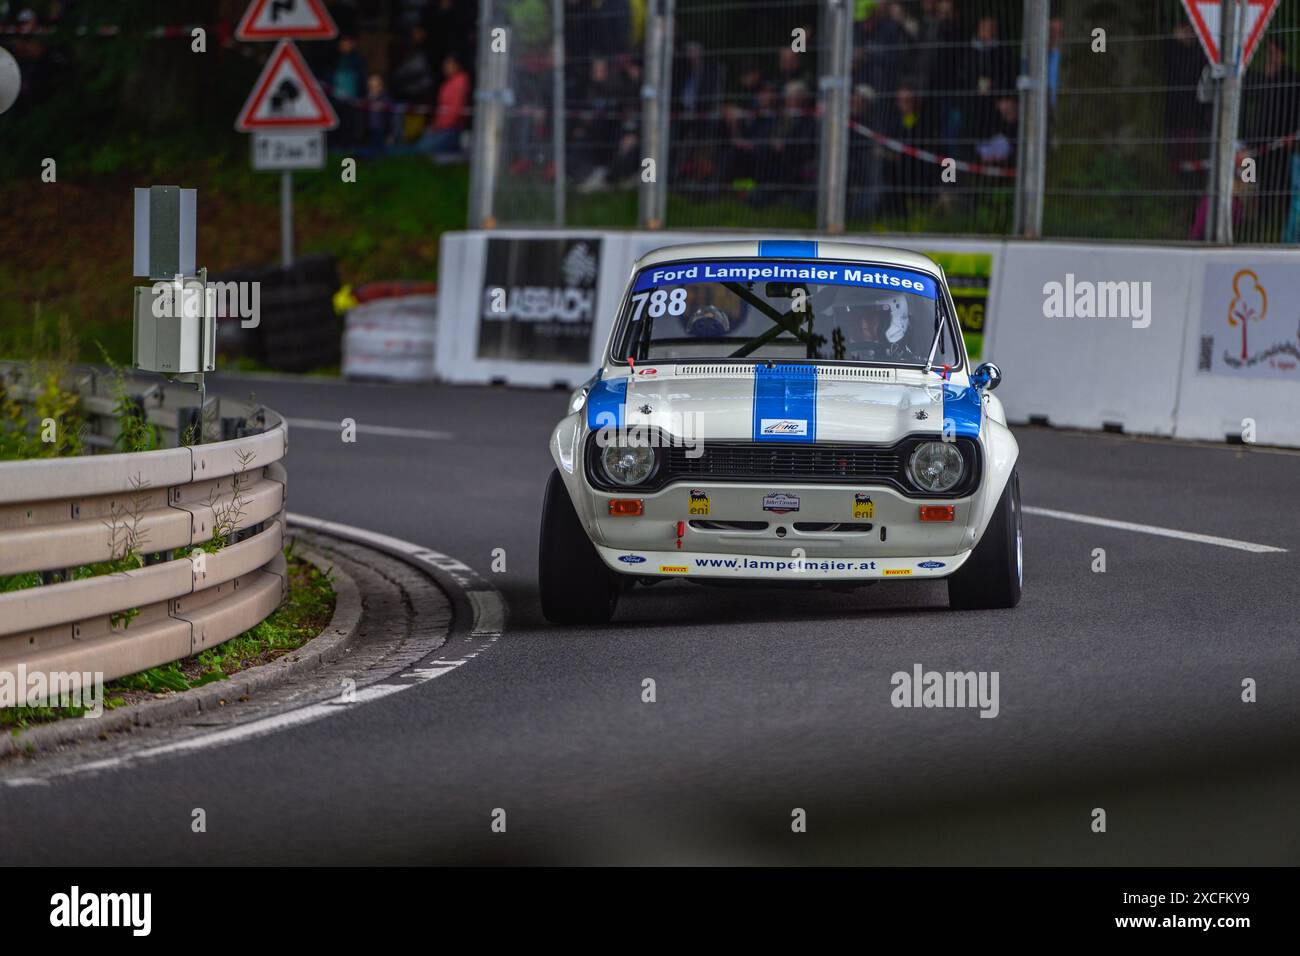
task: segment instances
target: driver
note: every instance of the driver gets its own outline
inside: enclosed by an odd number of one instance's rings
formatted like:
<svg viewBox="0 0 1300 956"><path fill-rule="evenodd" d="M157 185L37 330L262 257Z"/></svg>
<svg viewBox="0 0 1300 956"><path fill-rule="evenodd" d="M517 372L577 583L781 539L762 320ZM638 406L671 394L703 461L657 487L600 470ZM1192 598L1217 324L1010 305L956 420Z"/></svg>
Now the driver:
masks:
<svg viewBox="0 0 1300 956"><path fill-rule="evenodd" d="M845 306L846 315L841 325L849 339L846 351L846 358L857 361L891 362L895 361L916 362L917 358L907 345L905 340L909 326L909 313L906 297L899 292L870 302L858 302Z"/></svg>

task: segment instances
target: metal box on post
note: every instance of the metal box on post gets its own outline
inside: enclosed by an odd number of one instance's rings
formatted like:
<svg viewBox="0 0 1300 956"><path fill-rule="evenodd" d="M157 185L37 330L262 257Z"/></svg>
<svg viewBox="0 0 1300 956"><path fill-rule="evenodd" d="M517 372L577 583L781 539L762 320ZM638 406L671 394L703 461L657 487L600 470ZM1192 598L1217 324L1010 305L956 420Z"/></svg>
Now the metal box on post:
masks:
<svg viewBox="0 0 1300 956"><path fill-rule="evenodd" d="M196 276L178 277L171 282L156 282L151 286L137 286L134 290L133 358L136 369L172 375L199 373L214 370L216 331L215 301L208 293L205 268Z"/></svg>

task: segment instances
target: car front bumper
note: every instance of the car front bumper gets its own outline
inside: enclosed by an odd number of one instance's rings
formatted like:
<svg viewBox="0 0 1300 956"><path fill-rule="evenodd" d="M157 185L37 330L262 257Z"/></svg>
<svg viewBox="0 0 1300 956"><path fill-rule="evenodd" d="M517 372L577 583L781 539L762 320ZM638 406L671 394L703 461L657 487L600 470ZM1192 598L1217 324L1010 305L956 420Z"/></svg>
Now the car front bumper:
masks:
<svg viewBox="0 0 1300 956"><path fill-rule="evenodd" d="M584 485L586 529L608 567L622 574L847 579L897 577L942 577L955 571L976 543L972 511L974 499L921 499L905 496L892 487L807 484L772 486L744 483L673 484L657 492L612 494ZM634 498L641 510L640 515L611 516L610 500ZM921 521L921 505L952 507L951 521ZM854 529L808 530L818 525L849 524ZM744 528L742 523L761 523L761 529Z"/></svg>

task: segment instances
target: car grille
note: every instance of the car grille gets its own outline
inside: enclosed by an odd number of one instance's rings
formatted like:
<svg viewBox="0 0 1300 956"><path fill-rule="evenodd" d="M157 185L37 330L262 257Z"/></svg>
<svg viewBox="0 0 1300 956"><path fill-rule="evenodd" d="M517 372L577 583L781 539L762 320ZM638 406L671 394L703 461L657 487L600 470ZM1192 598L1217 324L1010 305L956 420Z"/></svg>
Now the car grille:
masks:
<svg viewBox="0 0 1300 956"><path fill-rule="evenodd" d="M867 446L736 442L706 442L700 446L702 454L694 458L688 457L686 447L671 447L666 450L664 476L670 480L697 478L740 480L784 480L808 482L877 482L902 480L903 462L896 448L880 448Z"/></svg>

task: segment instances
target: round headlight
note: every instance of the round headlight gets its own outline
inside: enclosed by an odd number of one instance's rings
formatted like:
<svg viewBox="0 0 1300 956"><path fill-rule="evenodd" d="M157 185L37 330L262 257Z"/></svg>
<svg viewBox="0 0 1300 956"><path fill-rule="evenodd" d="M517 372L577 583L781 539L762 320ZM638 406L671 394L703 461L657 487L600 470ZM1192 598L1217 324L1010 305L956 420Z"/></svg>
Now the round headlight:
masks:
<svg viewBox="0 0 1300 956"><path fill-rule="evenodd" d="M600 460L604 474L614 483L625 486L632 486L641 484L648 480L654 471L656 460L654 448L647 445L639 446L608 445L602 450Z"/></svg>
<svg viewBox="0 0 1300 956"><path fill-rule="evenodd" d="M910 476L920 489L933 493L944 493L949 491L961 481L965 470L965 460L953 443L937 441L930 441L919 444L912 454L909 463Z"/></svg>

